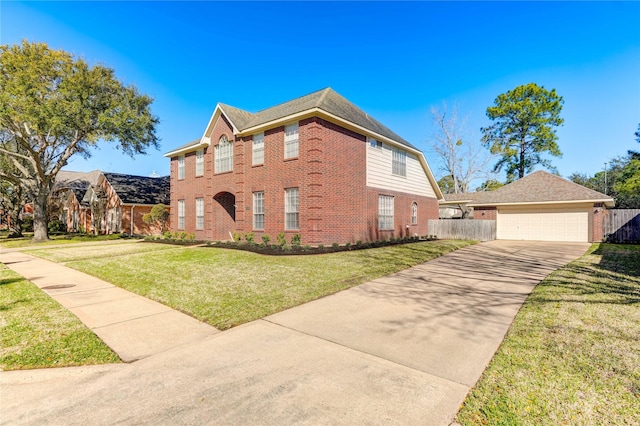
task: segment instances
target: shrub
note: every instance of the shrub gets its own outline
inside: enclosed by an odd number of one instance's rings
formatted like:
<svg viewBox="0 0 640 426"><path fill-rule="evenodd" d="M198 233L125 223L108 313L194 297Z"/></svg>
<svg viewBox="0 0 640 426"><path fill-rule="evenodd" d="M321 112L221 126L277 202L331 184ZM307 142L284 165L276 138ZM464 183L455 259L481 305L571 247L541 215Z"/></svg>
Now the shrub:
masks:
<svg viewBox="0 0 640 426"><path fill-rule="evenodd" d="M262 240L264 245L267 247L270 241L270 236L267 234L263 234L261 237Z"/></svg>
<svg viewBox="0 0 640 426"><path fill-rule="evenodd" d="M277 236L277 242L279 246L283 247L287 244L286 237L284 232L280 232Z"/></svg>
<svg viewBox="0 0 640 426"><path fill-rule="evenodd" d="M27 216L23 218L21 226L23 232L33 232L33 217L31 216Z"/></svg>
<svg viewBox="0 0 640 426"><path fill-rule="evenodd" d="M345 245L345 246L348 250L351 246L351 243L349 242L348 241Z"/></svg>
<svg viewBox="0 0 640 426"><path fill-rule="evenodd" d="M179 237L180 240L184 240L187 236L187 233L183 231L184 232L180 232Z"/></svg>
<svg viewBox="0 0 640 426"><path fill-rule="evenodd" d="M171 239L172 235L173 234L169 231L165 231L163 234L163 238L166 239Z"/></svg>
<svg viewBox="0 0 640 426"><path fill-rule="evenodd" d="M236 242L240 242L242 239L243 235L241 232L235 231L232 234L233 241Z"/></svg>
<svg viewBox="0 0 640 426"><path fill-rule="evenodd" d="M254 243L255 236L253 232L249 232L245 234L245 239L247 243L252 244Z"/></svg>
<svg viewBox="0 0 640 426"><path fill-rule="evenodd" d="M300 246L301 242L301 235L297 233L291 237L291 245L295 247L296 247Z"/></svg>
<svg viewBox="0 0 640 426"><path fill-rule="evenodd" d="M48 222L48 229L49 233L57 233L66 232L66 225L62 222L60 220L54 219Z"/></svg>
<svg viewBox="0 0 640 426"><path fill-rule="evenodd" d="M339 243L335 242L332 244L333 249L334 248L335 249L339 248Z"/></svg>

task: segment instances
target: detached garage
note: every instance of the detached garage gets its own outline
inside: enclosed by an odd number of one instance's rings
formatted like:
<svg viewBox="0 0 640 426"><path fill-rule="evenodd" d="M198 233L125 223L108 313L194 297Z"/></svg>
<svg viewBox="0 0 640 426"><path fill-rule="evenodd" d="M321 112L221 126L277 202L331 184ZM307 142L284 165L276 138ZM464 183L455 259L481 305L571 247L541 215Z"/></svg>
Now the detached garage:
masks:
<svg viewBox="0 0 640 426"><path fill-rule="evenodd" d="M602 220L604 207L613 207L614 201L611 197L577 184L555 175L542 171L538 171L494 191L463 194L445 194L445 200L440 206L450 209L455 206L462 211L473 209L473 219L496 220L496 239L515 240L581 242L602 241Z"/></svg>

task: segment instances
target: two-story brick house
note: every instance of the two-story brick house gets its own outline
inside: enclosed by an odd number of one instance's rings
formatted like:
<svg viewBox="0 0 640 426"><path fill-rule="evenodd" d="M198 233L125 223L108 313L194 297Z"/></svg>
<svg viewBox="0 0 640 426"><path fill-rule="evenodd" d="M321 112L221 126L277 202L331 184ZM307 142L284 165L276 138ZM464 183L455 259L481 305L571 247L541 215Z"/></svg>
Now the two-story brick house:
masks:
<svg viewBox="0 0 640 426"><path fill-rule="evenodd" d="M408 235L428 235L427 220L438 218L438 201L442 195L423 155L419 150L331 89L327 88L256 113L251 113L220 103L216 107L202 137L165 154L171 161L171 230L195 233L197 239L228 240L232 232L253 232L257 242L264 233L274 239L279 232L286 232L288 241L293 234L300 234L303 244L315 245L384 239Z"/></svg>

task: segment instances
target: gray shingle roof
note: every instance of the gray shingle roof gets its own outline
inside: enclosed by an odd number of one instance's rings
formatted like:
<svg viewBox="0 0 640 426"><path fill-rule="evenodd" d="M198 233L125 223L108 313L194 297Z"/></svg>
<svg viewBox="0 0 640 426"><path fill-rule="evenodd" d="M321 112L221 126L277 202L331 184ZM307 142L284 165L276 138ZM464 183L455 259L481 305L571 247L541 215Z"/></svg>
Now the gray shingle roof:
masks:
<svg viewBox="0 0 640 426"><path fill-rule="evenodd" d="M575 183L563 178L544 171L536 171L516 181L492 191L466 193L468 194L445 194L445 203L464 200L473 200L468 204L475 205L485 205L510 203L536 203L582 201L605 202L611 205L614 200L609 196Z"/></svg>
<svg viewBox="0 0 640 426"><path fill-rule="evenodd" d="M78 201L82 202L84 196L87 190L91 186L95 186L98 182L99 178L102 173L100 170L96 170L89 172L80 172L61 170L57 174L53 190L54 192L66 189L73 191Z"/></svg>
<svg viewBox="0 0 640 426"><path fill-rule="evenodd" d="M221 108L236 127L241 132L247 129L265 124L272 121L282 119L292 115L316 108L320 109L326 112L414 149L418 149L407 141L370 116L331 88L326 88L252 114L246 111L224 104L219 104Z"/></svg>
<svg viewBox="0 0 640 426"><path fill-rule="evenodd" d="M169 205L170 201L170 177L166 176L156 178L130 175L113 173L103 173L105 177L119 197L123 204L141 204L154 205L160 203Z"/></svg>

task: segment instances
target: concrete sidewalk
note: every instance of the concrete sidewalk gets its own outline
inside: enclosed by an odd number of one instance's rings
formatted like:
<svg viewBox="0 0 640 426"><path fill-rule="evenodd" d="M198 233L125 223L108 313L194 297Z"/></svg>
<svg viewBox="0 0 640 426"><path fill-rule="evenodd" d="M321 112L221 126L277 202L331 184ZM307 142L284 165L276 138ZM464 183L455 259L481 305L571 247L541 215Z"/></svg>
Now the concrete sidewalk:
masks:
<svg viewBox="0 0 640 426"><path fill-rule="evenodd" d="M511 322L532 288L550 272L582 255L590 244L495 241L468 247L413 268L253 322L162 351L131 364L7 372L0 373L2 424L148 424L152 423L203 424L392 424L447 425L452 421L466 395L481 374L501 342Z"/></svg>
<svg viewBox="0 0 640 426"><path fill-rule="evenodd" d="M0 261L8 267L32 282L73 313L110 347L114 350L124 362L132 362L167 350L177 346L196 341L218 332L215 328L166 306L120 288L97 278L56 263L35 257L19 251L3 251Z"/></svg>

